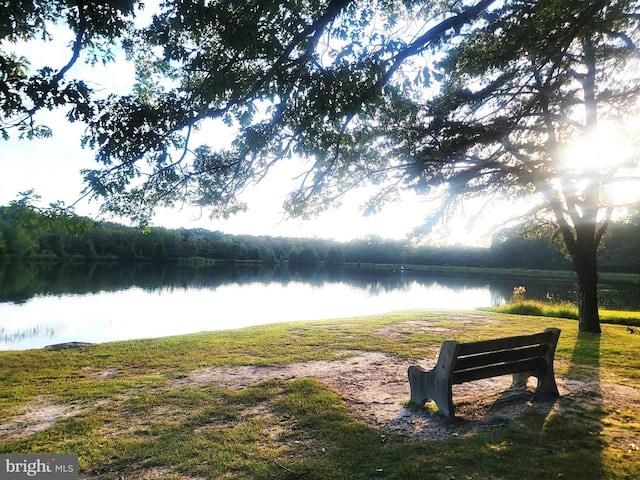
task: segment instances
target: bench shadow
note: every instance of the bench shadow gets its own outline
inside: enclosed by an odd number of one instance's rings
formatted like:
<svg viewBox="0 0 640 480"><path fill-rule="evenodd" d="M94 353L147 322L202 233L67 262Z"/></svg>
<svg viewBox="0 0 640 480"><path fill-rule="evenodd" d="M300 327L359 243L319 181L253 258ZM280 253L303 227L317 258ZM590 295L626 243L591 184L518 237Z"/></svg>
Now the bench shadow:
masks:
<svg viewBox="0 0 640 480"><path fill-rule="evenodd" d="M483 431L497 429L515 424L526 426L528 435L542 443L547 442L554 447L543 448L537 461L546 462L550 456L571 454L584 457L584 463L588 465L589 478L604 478L604 454L600 437L603 427L602 421L604 413L600 377L600 334L578 333L566 374L556 378L561 396L555 400L535 395L536 379L530 378L526 388L510 388L505 376L502 384L505 388L494 387L488 390L478 388L457 398L454 390L455 418L451 419L436 416L433 411L425 414L449 432L443 436L474 435ZM577 431L595 440L574 438ZM582 387L576 388L577 382Z"/></svg>
<svg viewBox="0 0 640 480"><path fill-rule="evenodd" d="M576 439L571 434L581 430L584 435L599 439L602 432L603 403L600 374L600 349L601 335L597 334L578 332L565 377L557 379L561 397L555 400L536 397L531 390L527 393L530 397L528 401L538 414L530 417L538 420L526 422L542 439L549 438L561 451L570 452L580 448L589 449L582 452L577 452L577 456L582 456L589 465L590 478L604 478L602 442L589 442L585 439ZM518 400L516 392L506 391L497 402L497 407L502 402L508 404ZM577 392L567 388L567 384L573 381L577 381L589 386L587 390L581 389ZM593 445L599 445L599 450L594 451ZM580 425L580 428L574 428L570 425ZM515 396L512 401L510 395Z"/></svg>
<svg viewBox="0 0 640 480"><path fill-rule="evenodd" d="M577 416L582 420L590 419L591 428L588 434L599 438L603 431L603 419L605 415L600 373L600 356L601 334L578 332L572 355L566 375L566 380L573 380L584 381L589 387L588 392L582 392L582 399L579 394L565 394L562 398L561 406L568 415ZM593 478L604 478L604 456L603 443L599 443L599 450L591 455L593 462ZM578 400L583 400L579 404Z"/></svg>

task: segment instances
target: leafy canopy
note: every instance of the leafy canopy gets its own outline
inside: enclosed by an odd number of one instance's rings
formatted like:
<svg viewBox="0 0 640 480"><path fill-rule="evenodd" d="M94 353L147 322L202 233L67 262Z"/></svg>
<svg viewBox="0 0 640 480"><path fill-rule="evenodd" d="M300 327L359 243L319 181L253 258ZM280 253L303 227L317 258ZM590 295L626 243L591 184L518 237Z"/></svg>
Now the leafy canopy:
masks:
<svg viewBox="0 0 640 480"><path fill-rule="evenodd" d="M66 78L84 50L88 62L108 61L114 58L113 46L130 28L136 7L143 5L137 0L114 0L107 2L96 0L13 0L0 2L0 136L7 140L13 131L17 131L20 137L32 138L50 136L50 127L36 123L36 113L43 109L51 109L70 104L69 120L77 120L88 113L92 90L81 80ZM41 39L48 42L53 41L55 28L65 28L71 31L73 39L69 47L69 59L65 65L47 65L33 72L29 58L14 53L13 44L35 39Z"/></svg>
<svg viewBox="0 0 640 480"><path fill-rule="evenodd" d="M260 180L278 160L303 157L312 160L298 190L293 192L286 205L294 216L322 211L345 192L367 181L378 181L386 176L389 160L381 155L375 138L390 120L384 114L385 109L396 110L407 102L407 97L431 82L425 55L455 36L456 32L495 2L482 0L475 3L398 1L294 0L284 2L175 1L166 3L147 28L136 31L128 47L130 56L136 59L139 74L136 89L131 95L98 100L83 118L90 128L84 142L95 150L104 168L84 171L90 189L105 201L106 208L145 222L155 205L171 205L186 198L196 205L211 206L215 215L226 215L245 208L236 197L250 182ZM193 137L215 120L236 131L232 147L224 149L194 142Z"/></svg>
<svg viewBox="0 0 640 480"><path fill-rule="evenodd" d="M583 194L582 174L558 169L568 145L592 128L579 118L586 103L584 83L594 67L598 113L624 122L635 112L637 1L522 0L426 1L410 0L166 1L159 5L149 25L137 28L132 22L139 2L62 2L42 0L14 3L0 13L0 71L3 76L0 104L2 135L15 128L25 136L48 134L32 120L37 110L70 103L69 119L88 124L84 144L94 149L100 167L84 170L88 192L103 201L104 208L146 223L155 207L184 201L211 208L214 215L228 215L244 208L237 195L250 183L261 179L278 160L307 158L299 188L290 194L286 206L292 215L314 214L337 202L344 193L368 181L381 187L366 209L374 211L404 188L423 190L445 187L453 194L539 192L566 217L571 209L566 200ZM130 95L98 97L81 81L65 78L85 48L91 61L111 59L111 45L122 45L137 67L137 83ZM65 24L75 34L68 65L29 73L27 59L3 53L2 46L22 39L49 35L50 24ZM223 124L235 133L232 146L220 149L201 135Z"/></svg>

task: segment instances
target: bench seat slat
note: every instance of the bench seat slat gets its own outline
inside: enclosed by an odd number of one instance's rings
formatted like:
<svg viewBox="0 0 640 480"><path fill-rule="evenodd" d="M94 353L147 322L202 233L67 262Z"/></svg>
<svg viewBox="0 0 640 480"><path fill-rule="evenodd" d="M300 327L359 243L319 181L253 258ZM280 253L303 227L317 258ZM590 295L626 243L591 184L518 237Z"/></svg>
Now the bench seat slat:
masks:
<svg viewBox="0 0 640 480"><path fill-rule="evenodd" d="M530 335L509 337L496 339L465 343L460 343L459 348L458 355L463 356L492 351L511 349L538 344L546 344L550 343L552 336L547 332L544 332L536 334Z"/></svg>
<svg viewBox="0 0 640 480"><path fill-rule="evenodd" d="M532 346L520 348L512 350L504 350L461 357L458 357L454 365L454 371L465 370L481 366L486 366L544 356L550 346L544 344Z"/></svg>
<svg viewBox="0 0 640 480"><path fill-rule="evenodd" d="M501 364L493 365L466 370L454 372L452 383L458 384L493 377L527 371L532 371L539 366L540 359L536 358L531 358L523 360Z"/></svg>

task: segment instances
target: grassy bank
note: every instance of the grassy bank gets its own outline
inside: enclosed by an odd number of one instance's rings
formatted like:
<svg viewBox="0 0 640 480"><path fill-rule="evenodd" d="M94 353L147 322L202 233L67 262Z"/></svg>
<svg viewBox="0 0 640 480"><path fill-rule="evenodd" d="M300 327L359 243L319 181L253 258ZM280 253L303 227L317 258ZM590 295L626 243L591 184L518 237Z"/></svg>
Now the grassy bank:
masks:
<svg viewBox="0 0 640 480"><path fill-rule="evenodd" d="M403 265L409 269L455 275L482 276L483 278L492 277L512 277L536 279L567 280L575 280L576 276L575 272L571 270L545 270L539 269L478 267L442 265L410 265ZM640 282L640 274L634 273L606 272L599 272L599 280L606 282ZM369 264L372 266L383 268L400 268L400 265L377 264Z"/></svg>
<svg viewBox="0 0 640 480"><path fill-rule="evenodd" d="M516 300L503 305L484 308L481 310L497 313L540 316L578 320L578 308L570 302L556 303L543 302L534 300ZM600 309L599 312L601 323L623 325L636 327L640 327L640 312L634 311L628 311Z"/></svg>
<svg viewBox="0 0 640 480"><path fill-rule="evenodd" d="M111 343L57 351L47 349L0 353L0 453L36 453L79 454L81 478L248 479L533 479L640 479L640 453L635 443L640 433L640 414L637 403L605 405L600 394L603 382L640 389L640 335L630 334L624 326L604 325L602 336L578 334L576 321L485 312L405 312L337 321L293 323L159 339ZM472 340L540 331L550 325L563 329L557 351L556 375L564 381L581 381L590 386L583 402L567 396L552 405L535 403L515 418L473 430L467 435L421 440L376 429L356 419L336 392L315 378L273 379L234 390L215 383L194 384L192 373L217 367L260 366L310 361L343 359L359 351L383 351L411 362L435 356L444 339ZM34 419L46 412L57 413L57 421L34 426ZM463 420L442 421L443 429L450 428ZM421 415L435 415L426 408Z"/></svg>

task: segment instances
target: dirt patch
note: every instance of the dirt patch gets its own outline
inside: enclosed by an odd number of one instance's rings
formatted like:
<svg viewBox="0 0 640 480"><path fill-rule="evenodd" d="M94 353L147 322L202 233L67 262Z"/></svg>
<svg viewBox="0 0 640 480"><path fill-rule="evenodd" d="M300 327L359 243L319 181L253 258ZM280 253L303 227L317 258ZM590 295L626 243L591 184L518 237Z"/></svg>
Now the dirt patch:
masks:
<svg viewBox="0 0 640 480"><path fill-rule="evenodd" d="M376 333L377 335L394 340L397 340L416 333L435 334L444 334L453 331L453 329L439 326L435 326L435 322L421 321L407 321L400 325L396 325L386 326L380 329Z"/></svg>
<svg viewBox="0 0 640 480"><path fill-rule="evenodd" d="M180 389L190 385L216 384L229 389L240 389L270 379L288 380L311 377L320 380L340 396L351 413L360 420L380 430L382 435L397 434L412 438L439 438L464 435L480 427L493 427L507 424L529 407L544 408L550 411L578 402L617 409L640 409L640 389L606 382L568 380L556 377L561 397L554 402L541 404L533 399L533 378L527 390L509 390L510 377L500 377L453 386L453 396L457 418L447 419L435 414L435 410L406 408L410 394L406 370L415 363L384 352L342 351L343 358L335 361L311 361L284 365L262 366L243 366L232 368L208 368L196 370L184 377L169 382L168 388ZM78 405L61 405L39 398L26 404L14 418L0 426L0 436L7 438L25 437L52 427L60 419L74 416L84 410ZM245 412L248 417L270 415L263 405L257 405ZM116 374L114 369L94 373L96 377L109 378ZM432 368L438 356L417 363L425 368ZM208 425L201 428L219 428L219 425Z"/></svg>
<svg viewBox="0 0 640 480"><path fill-rule="evenodd" d="M92 378L102 380L106 380L111 379L116 377L118 373L117 369L113 367L105 370L97 370L92 367L84 367L81 369L89 374Z"/></svg>
<svg viewBox="0 0 640 480"><path fill-rule="evenodd" d="M83 409L77 405L62 405L49 402L43 398L39 398L24 405L21 411L10 421L0 425L0 436L7 438L16 438L25 437L45 430L55 425L60 419L74 416L80 413Z"/></svg>
<svg viewBox="0 0 640 480"><path fill-rule="evenodd" d="M541 404L533 399L533 382L527 390L509 390L511 376L493 378L453 386L453 396L457 415L455 419L447 419L427 410L408 409L406 405L410 395L406 368L415 363L383 352L344 352L347 358L334 361L316 361L274 366L244 366L233 368L209 368L195 371L179 382L200 385L213 383L227 388L239 389L270 379L286 380L309 377L315 378L326 384L342 397L350 411L355 417L385 433L394 433L413 438L439 438L466 434L479 427L491 427L507 424L525 410L534 406L541 406L550 410L559 408L560 402L568 400L580 400L589 401L597 397L597 402L606 406L623 406L627 408L640 408L640 390L608 383L569 381L557 377L561 399ZM437 359L433 358L419 363L425 368L431 368Z"/></svg>
<svg viewBox="0 0 640 480"><path fill-rule="evenodd" d="M142 471L132 477L118 476L118 480L160 480L168 478L179 480L204 480L204 477L185 476L174 472L171 468L165 467L156 467ZM80 476L81 479L88 480L98 479L101 477L92 475L86 476Z"/></svg>

